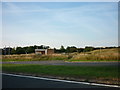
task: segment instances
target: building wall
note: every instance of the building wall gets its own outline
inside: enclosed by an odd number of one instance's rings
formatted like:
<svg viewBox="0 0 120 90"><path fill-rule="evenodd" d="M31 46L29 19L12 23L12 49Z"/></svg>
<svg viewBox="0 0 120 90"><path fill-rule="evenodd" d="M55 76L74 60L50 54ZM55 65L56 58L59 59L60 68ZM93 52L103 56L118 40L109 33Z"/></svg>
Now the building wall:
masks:
<svg viewBox="0 0 120 90"><path fill-rule="evenodd" d="M45 51L36 51L35 54L45 54Z"/></svg>
<svg viewBox="0 0 120 90"><path fill-rule="evenodd" d="M47 49L47 54L54 54L54 49Z"/></svg>
<svg viewBox="0 0 120 90"><path fill-rule="evenodd" d="M41 50L43 49L39 50L40 49L36 50L35 49L35 54L39 54L43 55L54 54L54 49L47 49Z"/></svg>

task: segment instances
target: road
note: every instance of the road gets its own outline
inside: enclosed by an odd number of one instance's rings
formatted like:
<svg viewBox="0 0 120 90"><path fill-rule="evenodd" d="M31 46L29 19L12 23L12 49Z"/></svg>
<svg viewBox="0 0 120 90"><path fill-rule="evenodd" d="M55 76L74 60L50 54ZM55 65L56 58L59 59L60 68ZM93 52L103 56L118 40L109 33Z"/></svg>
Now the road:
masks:
<svg viewBox="0 0 120 90"><path fill-rule="evenodd" d="M77 82L73 81L72 83L72 81L62 80L55 79L43 78L38 77L26 76L21 75L7 74L2 74L2 86L3 90L5 88L109 88L107 87L111 88L108 86L105 86L93 84L82 82ZM110 87L112 88L114 87Z"/></svg>
<svg viewBox="0 0 120 90"><path fill-rule="evenodd" d="M2 62L2 64L9 64L7 63L16 64L36 64L49 65L73 65L77 66L75 65L82 66L117 66L118 64L118 62L67 62L60 60L52 60L50 61L22 61L8 62Z"/></svg>

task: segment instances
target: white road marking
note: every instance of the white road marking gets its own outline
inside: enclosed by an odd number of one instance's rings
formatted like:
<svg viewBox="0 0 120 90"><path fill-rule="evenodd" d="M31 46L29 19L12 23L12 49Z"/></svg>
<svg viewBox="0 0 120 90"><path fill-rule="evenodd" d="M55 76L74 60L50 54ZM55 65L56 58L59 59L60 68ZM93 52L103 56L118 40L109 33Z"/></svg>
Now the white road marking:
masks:
<svg viewBox="0 0 120 90"><path fill-rule="evenodd" d="M49 80L56 81L65 82L72 83L83 84L92 85L101 86L112 87L116 87L120 88L120 86L115 85L111 85L101 84L94 83L82 82L75 81L61 80L57 79L45 78L39 77L29 76L19 75L13 74L1 73L4 75L14 76L19 77L31 78L38 79Z"/></svg>

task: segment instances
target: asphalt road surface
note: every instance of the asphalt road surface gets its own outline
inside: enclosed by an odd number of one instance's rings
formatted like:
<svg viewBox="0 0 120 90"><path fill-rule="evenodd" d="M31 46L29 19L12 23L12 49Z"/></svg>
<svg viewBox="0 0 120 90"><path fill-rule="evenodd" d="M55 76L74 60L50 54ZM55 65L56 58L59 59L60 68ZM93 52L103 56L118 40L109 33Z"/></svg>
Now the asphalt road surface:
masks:
<svg viewBox="0 0 120 90"><path fill-rule="evenodd" d="M17 75L19 76L14 75L2 74L2 86L3 90L5 88L108 88L108 86L93 85L82 83L70 82L65 80L61 81L56 79L55 80L37 77L38 78L30 76L25 76Z"/></svg>
<svg viewBox="0 0 120 90"><path fill-rule="evenodd" d="M2 62L2 64L9 64L7 63L16 64L35 64L48 65L73 65L77 66L75 65L82 66L115 66L119 65L118 62L67 62L60 60L53 60L51 61L22 61L8 62Z"/></svg>

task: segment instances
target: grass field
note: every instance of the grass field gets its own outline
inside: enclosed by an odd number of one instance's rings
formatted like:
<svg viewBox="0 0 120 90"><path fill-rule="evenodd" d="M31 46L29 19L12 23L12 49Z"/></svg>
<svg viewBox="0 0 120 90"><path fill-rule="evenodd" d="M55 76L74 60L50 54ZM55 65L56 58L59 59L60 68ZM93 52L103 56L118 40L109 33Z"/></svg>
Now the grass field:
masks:
<svg viewBox="0 0 120 90"><path fill-rule="evenodd" d="M41 55L29 54L25 55L27 54L22 54L20 55L10 55L2 56L2 61L39 61L43 60L41 61L46 60L67 60L67 58L68 60L67 55L60 55L62 54L55 55L57 54L51 55Z"/></svg>
<svg viewBox="0 0 120 90"><path fill-rule="evenodd" d="M89 52L80 53L74 52L76 53L59 54L47 55L43 55L39 56L41 55L29 54L13 55L6 55L2 56L2 61L34 61L49 60L63 60L72 62L77 61L120 61L118 55L119 57L118 49L116 48L112 48L114 49L108 49L96 50Z"/></svg>
<svg viewBox="0 0 120 90"><path fill-rule="evenodd" d="M30 74L41 75L45 76L45 75L49 76L60 77L64 77L66 79L65 77L69 78L70 80L70 78L74 80L75 78L75 80L84 79L84 81L96 80L96 82L102 81L101 82L103 83L104 80L104 83L117 84L118 84L118 67L113 66L109 67L111 66L65 66L49 65L32 65L22 64L24 65L18 64L3 64L2 68L3 72L7 72L20 73Z"/></svg>
<svg viewBox="0 0 120 90"><path fill-rule="evenodd" d="M101 50L95 50L90 52L82 53L74 55L73 56L70 60L67 61L119 61L118 53L119 55L118 50L119 49L115 48L113 49L104 49L100 51Z"/></svg>

